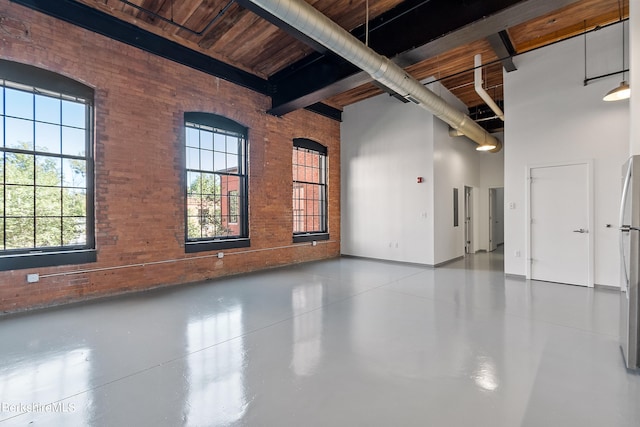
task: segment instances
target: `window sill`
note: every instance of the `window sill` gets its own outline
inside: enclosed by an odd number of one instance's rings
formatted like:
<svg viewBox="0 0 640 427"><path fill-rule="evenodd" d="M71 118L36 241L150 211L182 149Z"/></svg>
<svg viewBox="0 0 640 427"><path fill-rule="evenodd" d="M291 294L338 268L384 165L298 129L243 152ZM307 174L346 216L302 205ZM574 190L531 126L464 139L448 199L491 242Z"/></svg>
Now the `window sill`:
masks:
<svg viewBox="0 0 640 427"><path fill-rule="evenodd" d="M304 234L295 234L293 237L293 243L299 243L315 241L324 241L330 239L329 233L306 233Z"/></svg>
<svg viewBox="0 0 640 427"><path fill-rule="evenodd" d="M227 249L240 248L250 247L250 239L246 238L239 239L217 240L207 241L186 242L185 247L185 253L194 253L208 251Z"/></svg>
<svg viewBox="0 0 640 427"><path fill-rule="evenodd" d="M0 256L0 271L16 270L33 268L57 266L65 265L82 264L96 262L97 258L97 251L94 249L87 249L85 250L78 250L54 252L35 252L23 254L8 255Z"/></svg>

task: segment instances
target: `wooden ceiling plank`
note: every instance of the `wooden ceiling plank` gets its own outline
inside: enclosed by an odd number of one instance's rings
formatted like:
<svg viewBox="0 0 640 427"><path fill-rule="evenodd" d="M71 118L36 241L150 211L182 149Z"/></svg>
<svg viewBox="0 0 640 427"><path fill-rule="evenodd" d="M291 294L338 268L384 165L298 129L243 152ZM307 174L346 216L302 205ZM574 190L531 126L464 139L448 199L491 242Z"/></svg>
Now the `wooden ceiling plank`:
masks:
<svg viewBox="0 0 640 427"><path fill-rule="evenodd" d="M226 12L220 21L215 24L202 38L198 43L199 46L204 49L209 49L225 34L243 18L250 12L246 9L234 3Z"/></svg>
<svg viewBox="0 0 640 427"><path fill-rule="evenodd" d="M612 22L620 18L618 0L581 0L548 13L542 14L532 19L509 28L509 33L517 52L521 53L543 45L579 34L585 30L585 20L587 30L592 29L597 25L601 25ZM623 0L623 17L628 16L628 0Z"/></svg>

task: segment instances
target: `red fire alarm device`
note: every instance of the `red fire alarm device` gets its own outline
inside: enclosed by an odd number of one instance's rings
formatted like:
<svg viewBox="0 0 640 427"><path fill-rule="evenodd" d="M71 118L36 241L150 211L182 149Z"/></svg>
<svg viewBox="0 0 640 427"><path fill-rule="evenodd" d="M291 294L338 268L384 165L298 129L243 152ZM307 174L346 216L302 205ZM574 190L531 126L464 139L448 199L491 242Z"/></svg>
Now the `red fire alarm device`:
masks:
<svg viewBox="0 0 640 427"><path fill-rule="evenodd" d="M423 177L417 177L417 183L422 183L423 181Z"/></svg>

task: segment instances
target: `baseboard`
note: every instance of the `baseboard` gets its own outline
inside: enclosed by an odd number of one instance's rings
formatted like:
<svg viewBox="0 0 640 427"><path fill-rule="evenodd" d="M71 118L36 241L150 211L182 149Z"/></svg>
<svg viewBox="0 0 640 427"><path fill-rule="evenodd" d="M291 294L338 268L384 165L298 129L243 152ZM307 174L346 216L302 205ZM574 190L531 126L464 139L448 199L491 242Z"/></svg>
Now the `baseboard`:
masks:
<svg viewBox="0 0 640 427"><path fill-rule="evenodd" d="M595 283L594 288L602 290L610 291L614 291L618 292L620 291L620 287L619 286L607 285L600 284L596 284Z"/></svg>
<svg viewBox="0 0 640 427"><path fill-rule="evenodd" d="M434 268L434 266L429 264L417 263L405 261L392 260L372 257L359 256L346 254L341 254L340 257L355 259L368 260L387 263L400 264L424 268Z"/></svg>
<svg viewBox="0 0 640 427"><path fill-rule="evenodd" d="M435 264L433 267L435 268L443 266L460 260L464 259L464 256L458 256L460 257L453 258L449 260Z"/></svg>
<svg viewBox="0 0 640 427"><path fill-rule="evenodd" d="M510 274L505 274L505 276L506 278L522 280L526 280L526 275Z"/></svg>

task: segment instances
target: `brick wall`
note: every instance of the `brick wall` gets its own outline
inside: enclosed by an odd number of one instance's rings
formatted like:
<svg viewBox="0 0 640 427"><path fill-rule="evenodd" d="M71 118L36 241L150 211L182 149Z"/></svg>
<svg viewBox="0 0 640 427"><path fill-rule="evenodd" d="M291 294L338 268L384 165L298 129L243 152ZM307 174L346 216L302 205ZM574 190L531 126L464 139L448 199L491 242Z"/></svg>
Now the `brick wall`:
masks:
<svg viewBox="0 0 640 427"><path fill-rule="evenodd" d="M265 114L271 99L257 93L11 3L6 0L0 0L0 17L20 30L0 32L0 57L44 68L72 78L95 88L95 176L97 263L0 272L0 312L10 312L170 284L181 284L282 265L338 256L340 245L340 196L339 123L303 110L278 118ZM184 140L183 115L184 111L204 111L225 116L249 127L249 204L250 248L226 250L223 260L208 252L184 254ZM319 242L315 248L309 244L292 244L292 139L296 137L313 139L328 147L329 167L329 242ZM39 273L42 279L36 284L26 284L27 273Z"/></svg>

